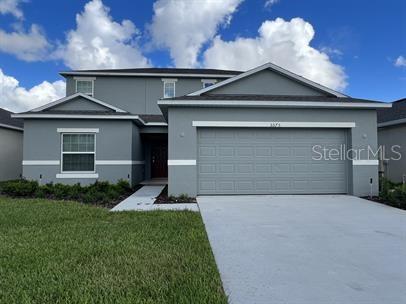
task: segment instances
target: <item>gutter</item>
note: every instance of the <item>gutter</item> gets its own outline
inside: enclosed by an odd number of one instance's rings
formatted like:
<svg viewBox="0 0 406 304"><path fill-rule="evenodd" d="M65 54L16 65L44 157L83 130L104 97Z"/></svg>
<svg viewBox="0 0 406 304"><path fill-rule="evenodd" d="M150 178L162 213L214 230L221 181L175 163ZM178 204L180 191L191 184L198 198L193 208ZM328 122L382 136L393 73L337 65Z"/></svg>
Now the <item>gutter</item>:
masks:
<svg viewBox="0 0 406 304"><path fill-rule="evenodd" d="M89 115L83 114L85 115L75 114L42 114L26 113L21 114L12 114L11 117L16 118L28 119L26 118L35 119L98 119L105 120L103 119L112 120L134 120L138 122L143 126L167 126L167 123L163 122L147 122L142 119L139 115Z"/></svg>
<svg viewBox="0 0 406 304"><path fill-rule="evenodd" d="M19 127L14 126L6 124L1 124L0 122L0 128L5 128L14 130L19 131L24 131L24 129ZM12 115L11 117L13 117Z"/></svg>
<svg viewBox="0 0 406 304"><path fill-rule="evenodd" d="M271 107L279 107L316 108L364 108L368 109L385 108L389 108L393 105L389 103L367 102L359 103L361 102L325 102L303 101L269 101L247 100L242 101L240 100L173 100L159 100L157 105L167 107L175 106L200 107Z"/></svg>
<svg viewBox="0 0 406 304"><path fill-rule="evenodd" d="M404 119L399 119L385 122L379 123L377 124L378 128L386 127L396 125L402 124L406 123L406 118L402 118Z"/></svg>
<svg viewBox="0 0 406 304"><path fill-rule="evenodd" d="M237 74L227 74L229 75L221 74L192 74L170 73L130 73L110 72L73 72L67 71L58 73L62 76L73 76L77 75L92 76L114 76L147 77L182 77L203 78L229 78L239 75Z"/></svg>

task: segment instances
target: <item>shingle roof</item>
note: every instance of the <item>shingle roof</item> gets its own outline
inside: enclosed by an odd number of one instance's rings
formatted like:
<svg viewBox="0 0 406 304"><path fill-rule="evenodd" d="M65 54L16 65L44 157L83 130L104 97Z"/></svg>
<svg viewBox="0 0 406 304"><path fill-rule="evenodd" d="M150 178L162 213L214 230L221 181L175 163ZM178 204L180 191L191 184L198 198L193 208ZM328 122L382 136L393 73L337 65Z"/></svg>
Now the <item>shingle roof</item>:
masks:
<svg viewBox="0 0 406 304"><path fill-rule="evenodd" d="M163 122L167 122L166 121L163 115L139 115L141 119L147 123Z"/></svg>
<svg viewBox="0 0 406 304"><path fill-rule="evenodd" d="M191 74L214 75L234 75L241 74L241 71L230 70L210 69L199 69L177 68L134 68L130 69L111 69L89 70L80 70L64 71L59 74L64 75L65 73L80 72L85 72L106 73L137 73L166 74Z"/></svg>
<svg viewBox="0 0 406 304"><path fill-rule="evenodd" d="M373 102L380 102L378 101L362 99L347 97L323 96L313 96L291 95L264 95L242 94L205 94L198 96L193 96L189 95L171 98L165 99L166 100L239 100L246 101L244 100L263 101L296 101L329 102L355 102L359 103L366 102L368 103Z"/></svg>
<svg viewBox="0 0 406 304"><path fill-rule="evenodd" d="M23 125L23 120L14 118L11 117L12 112L8 111L4 109L0 108L0 125L6 125L19 128L23 128L24 124Z"/></svg>
<svg viewBox="0 0 406 304"><path fill-rule="evenodd" d="M391 121L406 118L406 98L399 100L392 103L392 108L383 109L379 109L377 113L378 123L388 122Z"/></svg>

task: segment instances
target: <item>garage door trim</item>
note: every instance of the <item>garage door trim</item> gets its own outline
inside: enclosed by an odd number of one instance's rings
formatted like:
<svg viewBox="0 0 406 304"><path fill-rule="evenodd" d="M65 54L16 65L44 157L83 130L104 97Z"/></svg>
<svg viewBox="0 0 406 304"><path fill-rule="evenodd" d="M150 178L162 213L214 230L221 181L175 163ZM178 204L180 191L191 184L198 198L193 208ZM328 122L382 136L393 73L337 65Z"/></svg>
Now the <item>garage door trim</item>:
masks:
<svg viewBox="0 0 406 304"><path fill-rule="evenodd" d="M266 128L355 128L356 126L355 122L302 122L292 121L288 122L270 121L269 122L263 121L193 121L191 126L198 127L243 127Z"/></svg>

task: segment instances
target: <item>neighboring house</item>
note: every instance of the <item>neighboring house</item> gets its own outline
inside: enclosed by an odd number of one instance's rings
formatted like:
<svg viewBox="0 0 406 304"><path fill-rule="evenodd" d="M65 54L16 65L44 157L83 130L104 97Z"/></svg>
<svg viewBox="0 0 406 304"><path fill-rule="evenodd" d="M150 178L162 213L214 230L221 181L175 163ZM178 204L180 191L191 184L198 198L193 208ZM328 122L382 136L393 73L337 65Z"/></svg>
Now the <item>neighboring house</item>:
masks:
<svg viewBox="0 0 406 304"><path fill-rule="evenodd" d="M61 72L67 83L67 97L44 106L15 116L25 120L23 176L43 182L88 183L98 180L116 181L123 178L134 184L146 179L168 177L169 194L177 195L184 193L194 196L198 194L298 194L346 193L360 196L378 192L378 160L370 160L364 155L355 161L326 159L316 160L318 153L313 149L350 147L357 148L377 148L376 108L387 107L391 105L366 100L354 99L299 76L270 63L245 72L202 69L140 69L77 71Z"/></svg>
<svg viewBox="0 0 406 304"><path fill-rule="evenodd" d="M386 109L380 109L378 112L378 142L384 152L385 159L382 158L380 169L383 175L394 182L406 182L406 98L392 103L392 108Z"/></svg>
<svg viewBox="0 0 406 304"><path fill-rule="evenodd" d="M0 108L0 181L21 178L22 174L23 145L23 122L21 119L11 118L12 113L6 110Z"/></svg>

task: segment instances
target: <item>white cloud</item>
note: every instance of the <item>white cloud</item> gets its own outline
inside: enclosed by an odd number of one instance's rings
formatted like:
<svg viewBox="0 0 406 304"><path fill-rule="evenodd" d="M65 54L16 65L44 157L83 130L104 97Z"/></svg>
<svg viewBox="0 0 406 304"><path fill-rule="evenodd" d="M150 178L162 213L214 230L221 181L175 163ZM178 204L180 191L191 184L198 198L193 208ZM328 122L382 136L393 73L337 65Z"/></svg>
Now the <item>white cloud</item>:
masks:
<svg viewBox="0 0 406 304"><path fill-rule="evenodd" d="M5 75L0 67L0 107L16 112L24 111L30 109L40 106L65 96L65 82L61 80L56 81L52 83L45 81L29 89L20 86L18 80L11 76Z"/></svg>
<svg viewBox="0 0 406 304"><path fill-rule="evenodd" d="M74 69L124 68L149 65L149 60L142 55L137 42L139 32L130 20L124 20L120 23L114 21L109 13L110 9L103 5L102 1L98 0L92 0L86 4L83 12L76 15L76 19L77 25L76 29L68 32L65 44L61 45L53 56L62 59L67 66Z"/></svg>
<svg viewBox="0 0 406 304"><path fill-rule="evenodd" d="M169 48L170 55L177 67L193 67L198 66L198 62L197 58L202 46L213 38L217 31L219 26L229 24L232 15L236 10L242 0L208 0L202 1L180 0L176 1L166 0L159 0L154 3L154 15L150 30L154 42L157 46Z"/></svg>
<svg viewBox="0 0 406 304"><path fill-rule="evenodd" d="M18 31L9 33L4 31L5 30L0 29L0 51L14 55L18 58L27 61L31 61L44 60L49 50L50 46L45 36L41 30L37 25L33 24L28 32L24 32L24 30L20 29Z"/></svg>
<svg viewBox="0 0 406 304"><path fill-rule="evenodd" d="M300 18L294 18L288 22L278 17L275 21L264 21L259 29L259 36L254 38L238 38L232 41L223 41L220 36L215 37L213 43L204 53L204 65L208 67L228 69L235 69L246 70L262 64L266 62L271 62L282 67L333 89L340 90L344 89L347 85L345 72L341 66L331 62L328 55L310 46L310 43L313 38L315 33L312 25Z"/></svg>
<svg viewBox="0 0 406 304"><path fill-rule="evenodd" d="M265 5L264 6L269 9L275 4L279 2L279 0L266 0L265 3Z"/></svg>
<svg viewBox="0 0 406 304"><path fill-rule="evenodd" d="M21 1L22 0L0 0L0 14L11 14L16 17L16 18L21 19L23 18L23 14L22 10L18 7Z"/></svg>
<svg viewBox="0 0 406 304"><path fill-rule="evenodd" d="M394 65L397 67L406 67L406 58L402 56L400 56L395 60Z"/></svg>

